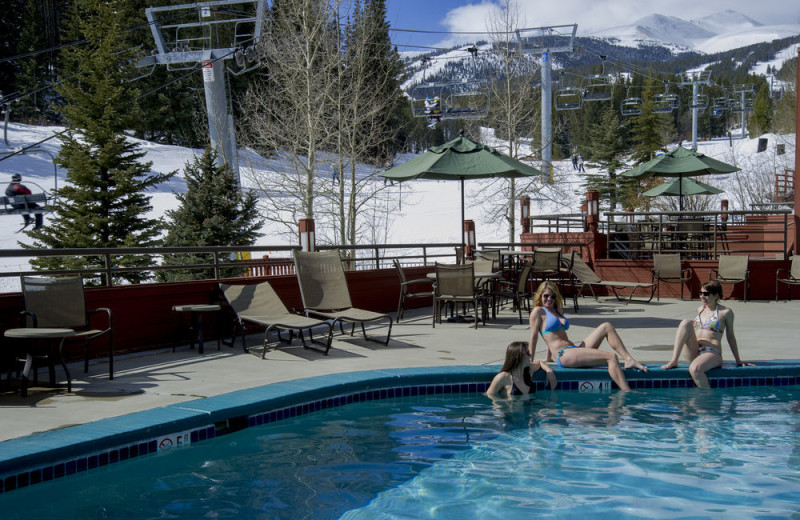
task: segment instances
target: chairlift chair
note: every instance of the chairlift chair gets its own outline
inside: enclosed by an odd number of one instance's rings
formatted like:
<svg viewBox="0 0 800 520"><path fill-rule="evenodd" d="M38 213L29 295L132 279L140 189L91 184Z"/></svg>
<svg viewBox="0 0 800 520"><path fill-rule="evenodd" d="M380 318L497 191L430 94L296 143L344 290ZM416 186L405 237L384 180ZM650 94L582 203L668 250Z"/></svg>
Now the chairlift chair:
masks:
<svg viewBox="0 0 800 520"><path fill-rule="evenodd" d="M613 93L613 83L611 75L605 75L605 66L606 56L601 54L602 66L602 74L591 75L584 77L581 82L581 87L583 91L582 95L583 101L604 101L611 100Z"/></svg>
<svg viewBox="0 0 800 520"><path fill-rule="evenodd" d="M440 101L439 110L439 115L445 115L447 107L446 102L450 97L451 91L448 83L438 82L432 82L428 83L423 83L414 87L411 91L410 96L410 103L413 117L427 118L433 115L428 109L425 103L427 98L433 99L438 97Z"/></svg>
<svg viewBox="0 0 800 520"><path fill-rule="evenodd" d="M631 97L623 100L621 104L621 114L624 116L634 116L642 114L642 109L643 99L636 97Z"/></svg>
<svg viewBox="0 0 800 520"><path fill-rule="evenodd" d="M726 96L714 97L712 108L712 115L717 117L721 116L730 108L730 104L729 100Z"/></svg>
<svg viewBox="0 0 800 520"><path fill-rule="evenodd" d="M697 98L693 98L688 107L693 110L696 109L701 113L707 109L709 105L709 99L707 95L698 93L696 97Z"/></svg>
<svg viewBox="0 0 800 520"><path fill-rule="evenodd" d="M613 93L613 81L609 75L594 75L583 77L581 84L583 101L604 101L611 100Z"/></svg>
<svg viewBox="0 0 800 520"><path fill-rule="evenodd" d="M556 90L554 95L555 97L555 108L558 110L576 110L582 108L583 98L583 89L576 87L564 87Z"/></svg>
<svg viewBox="0 0 800 520"><path fill-rule="evenodd" d="M488 114L491 100L490 91L487 85L480 81L463 81L449 85L450 94L444 101L442 111L448 119L478 119L486 117Z"/></svg>
<svg viewBox="0 0 800 520"><path fill-rule="evenodd" d="M642 114L642 108L643 100L639 97L633 97L629 95L630 87L627 88L626 94L626 98L623 99L621 103L621 114L624 116L634 116Z"/></svg>
<svg viewBox="0 0 800 520"><path fill-rule="evenodd" d="M654 103L653 113L661 114L670 113L674 110L680 107L680 99L678 95L669 93L669 85L665 80L665 93L661 94L656 94L653 99Z"/></svg>

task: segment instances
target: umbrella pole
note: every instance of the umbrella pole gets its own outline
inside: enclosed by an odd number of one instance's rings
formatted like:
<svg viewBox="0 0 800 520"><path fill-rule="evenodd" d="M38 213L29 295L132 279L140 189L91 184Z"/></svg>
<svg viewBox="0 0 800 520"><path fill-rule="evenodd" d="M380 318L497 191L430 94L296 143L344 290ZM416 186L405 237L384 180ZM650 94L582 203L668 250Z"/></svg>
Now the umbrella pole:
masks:
<svg viewBox="0 0 800 520"><path fill-rule="evenodd" d="M462 250L466 253L466 243L464 229L465 214L464 181L464 176L460 177L461 201L461 221L459 227L461 239Z"/></svg>

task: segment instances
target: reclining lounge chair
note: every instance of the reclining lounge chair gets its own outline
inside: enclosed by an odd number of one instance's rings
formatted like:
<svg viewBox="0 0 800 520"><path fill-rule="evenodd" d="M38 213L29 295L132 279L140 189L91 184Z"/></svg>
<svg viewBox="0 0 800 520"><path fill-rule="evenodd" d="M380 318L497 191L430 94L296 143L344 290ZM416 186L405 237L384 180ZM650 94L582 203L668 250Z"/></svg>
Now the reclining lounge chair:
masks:
<svg viewBox="0 0 800 520"><path fill-rule="evenodd" d="M388 345L393 321L389 315L353 307L339 252L335 250L320 252L305 252L293 249L293 254L298 282L306 315L331 321L334 327L338 322L343 333L343 322L352 323L351 337L354 333L355 323L361 324L364 339ZM385 342L367 336L364 323L388 319L389 326Z"/></svg>
<svg viewBox="0 0 800 520"><path fill-rule="evenodd" d="M267 351L268 335L273 330L277 331L278 340L287 343L291 343L293 332L297 331L304 348L308 348L303 335L303 329L308 331L310 341L324 348L323 353L327 355L331 345L333 328L328 322L292 313L285 306L267 281L256 285L233 285L222 283L218 284L226 299L236 314L236 320L239 326L244 352L248 351L245 340L245 330L248 323L265 329L262 359L264 359ZM316 327L327 327L327 337L325 342L314 340L311 330ZM290 331L288 340L284 340L281 336L280 330ZM235 334L233 341L235 343Z"/></svg>
<svg viewBox="0 0 800 520"><path fill-rule="evenodd" d="M599 297L594 292L594 287L610 287L618 301L625 301L629 304L638 288L650 289L651 293L647 301L648 303L651 301L656 289L656 283L644 282L610 281L601 279L578 255L574 255L571 271L576 280L577 290L578 294L582 293L584 287L588 287L595 299L599 301ZM626 301L617 293L617 289L630 289L631 291Z"/></svg>

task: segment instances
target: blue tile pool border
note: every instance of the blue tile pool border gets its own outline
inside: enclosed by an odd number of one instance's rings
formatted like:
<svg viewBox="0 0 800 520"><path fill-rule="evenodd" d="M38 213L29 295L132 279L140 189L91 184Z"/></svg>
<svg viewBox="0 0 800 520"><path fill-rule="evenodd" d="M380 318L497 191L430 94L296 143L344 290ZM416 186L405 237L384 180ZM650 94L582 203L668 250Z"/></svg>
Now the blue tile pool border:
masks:
<svg viewBox="0 0 800 520"><path fill-rule="evenodd" d="M56 430L34 434L0 443L0 494L127 460L156 453L173 444L174 439L185 439L186 444L199 442L245 428L266 424L353 403L402 397L448 394L468 394L485 392L493 375L499 370L499 365L391 369L326 375L268 385ZM755 367L726 367L708 372L711 388L730 388L752 386L787 386L800 384L800 360L759 362ZM695 386L683 364L677 369L665 371L652 367L649 373L625 370L631 389L689 388ZM559 391L583 391L596 385L607 388L610 382L606 369L557 369ZM537 391L546 391L543 373L537 373L534 379Z"/></svg>

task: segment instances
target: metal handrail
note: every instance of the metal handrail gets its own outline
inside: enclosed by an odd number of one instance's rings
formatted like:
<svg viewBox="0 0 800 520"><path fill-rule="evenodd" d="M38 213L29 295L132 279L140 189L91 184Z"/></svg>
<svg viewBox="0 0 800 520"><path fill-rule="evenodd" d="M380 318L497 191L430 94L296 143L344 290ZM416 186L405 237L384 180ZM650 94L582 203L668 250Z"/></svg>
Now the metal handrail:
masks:
<svg viewBox="0 0 800 520"><path fill-rule="evenodd" d="M100 277L104 285L113 287L115 277L125 273L139 272L153 273L168 271L212 269L214 278L219 279L224 269L256 267L268 264L280 265L292 263L291 252L300 246L272 245L258 246L218 246L162 247L94 248L30 249L0 250L0 258L18 258L25 259L41 257L102 257L102 266L71 269L0 271L0 278L16 277L41 274L56 275L80 274L86 276ZM317 245L318 250L340 250L349 270L392 268L393 258L401 258L405 265L430 265L445 258L452 263L455 257L455 247L462 245L457 243L435 243L431 244L337 245ZM172 254L211 255L207 263L172 265L163 265L163 256ZM114 261L117 257L138 255L151 257L153 261L149 266L121 267ZM238 259L237 253L286 252L286 258L270 259Z"/></svg>

